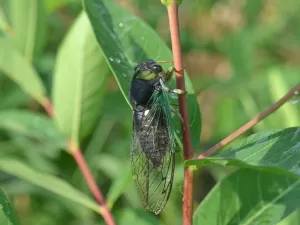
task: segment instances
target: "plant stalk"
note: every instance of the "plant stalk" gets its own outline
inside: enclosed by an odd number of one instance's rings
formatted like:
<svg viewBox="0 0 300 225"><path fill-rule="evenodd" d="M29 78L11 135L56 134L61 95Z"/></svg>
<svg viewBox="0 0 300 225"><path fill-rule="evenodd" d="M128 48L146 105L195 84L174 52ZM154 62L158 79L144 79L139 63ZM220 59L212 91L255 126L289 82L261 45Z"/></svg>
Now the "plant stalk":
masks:
<svg viewBox="0 0 300 225"><path fill-rule="evenodd" d="M179 27L178 6L175 0L174 0L170 6L168 6L168 13L170 30L172 46L173 57L174 61L174 65L176 72L176 78L177 88L185 91L184 72L183 68L181 51L180 36ZM186 167L184 170L184 183L183 204L182 208L183 214L183 225L192 225L193 200L193 172ZM188 111L186 97L185 95L178 95L179 109L183 122L182 126L183 142L184 160L191 159L193 156L189 126Z"/></svg>
<svg viewBox="0 0 300 225"><path fill-rule="evenodd" d="M69 144L72 155L74 158L86 181L90 190L92 193L95 199L99 204L100 205L101 213L107 225L115 225L115 223L111 213L107 207L101 192L97 185L95 180L80 150L70 143L71 144Z"/></svg>

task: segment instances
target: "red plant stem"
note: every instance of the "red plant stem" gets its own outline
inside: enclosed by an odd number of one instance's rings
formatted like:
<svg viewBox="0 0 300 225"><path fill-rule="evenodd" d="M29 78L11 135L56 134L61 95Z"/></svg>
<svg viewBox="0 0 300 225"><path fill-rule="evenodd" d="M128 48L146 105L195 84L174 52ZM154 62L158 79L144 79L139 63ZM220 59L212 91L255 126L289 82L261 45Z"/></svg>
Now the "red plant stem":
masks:
<svg viewBox="0 0 300 225"><path fill-rule="evenodd" d="M70 143L69 145L72 155L77 163L88 185L88 186L92 193L95 199L99 204L101 208L102 214L103 217L107 225L115 225L114 219L113 218L105 203L104 199L96 183L94 178L91 173L85 160L80 150L74 144Z"/></svg>
<svg viewBox="0 0 300 225"><path fill-rule="evenodd" d="M98 187L92 174L88 167L88 166L82 154L80 149L70 141L69 144L69 148L71 151L71 153L82 173L88 185L88 186L94 197L100 206L101 214L103 217L107 225L115 225L115 222L110 211L108 209L106 205L103 197L99 188ZM53 106L50 100L51 99L47 99L44 105L45 110L52 119L54 117L54 113Z"/></svg>
<svg viewBox="0 0 300 225"><path fill-rule="evenodd" d="M50 99L47 98L43 106L44 106L45 111L46 111L49 116L49 117L53 118L54 116L54 112L52 104L50 100Z"/></svg>
<svg viewBox="0 0 300 225"><path fill-rule="evenodd" d="M292 89L283 97L281 99L261 113L252 119L237 130L231 134L214 146L205 152L201 154L196 158L201 159L202 159L209 156L217 151L217 150L226 145L248 130L250 129L259 122L268 116L283 105L285 103L294 95L296 91L300 91L300 84L298 84Z"/></svg>
<svg viewBox="0 0 300 225"><path fill-rule="evenodd" d="M173 2L168 8L169 23L171 36L172 48L174 61L174 65L176 72L176 78L177 88L185 91L184 72L182 62L181 48L180 39L179 25L178 10L178 6L175 0ZM183 212L183 225L192 225L193 200L193 172L186 167L184 170L184 183L183 204L182 208ZM182 129L183 137L183 141L184 159L187 160L193 157L191 141L190 134L188 114L187 104L185 95L179 95L178 97L180 114L183 119Z"/></svg>

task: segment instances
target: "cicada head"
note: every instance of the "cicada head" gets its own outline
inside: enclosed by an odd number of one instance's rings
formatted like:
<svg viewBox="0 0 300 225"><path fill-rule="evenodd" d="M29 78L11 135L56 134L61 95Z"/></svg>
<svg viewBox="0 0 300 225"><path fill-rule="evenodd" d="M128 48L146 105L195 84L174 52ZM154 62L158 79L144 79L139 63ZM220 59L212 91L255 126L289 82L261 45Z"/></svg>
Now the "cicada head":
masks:
<svg viewBox="0 0 300 225"><path fill-rule="evenodd" d="M150 59L148 60L138 64L135 68L135 76L137 79L148 80L152 80L156 79L161 72L163 72L163 70L162 66L157 63L156 61Z"/></svg>

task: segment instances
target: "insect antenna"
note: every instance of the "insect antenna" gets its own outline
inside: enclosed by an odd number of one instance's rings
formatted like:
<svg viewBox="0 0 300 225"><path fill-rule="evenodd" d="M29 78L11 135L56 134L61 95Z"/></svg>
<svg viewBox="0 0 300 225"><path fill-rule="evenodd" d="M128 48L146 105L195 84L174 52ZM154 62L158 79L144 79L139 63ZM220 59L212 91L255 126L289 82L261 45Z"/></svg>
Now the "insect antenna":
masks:
<svg viewBox="0 0 300 225"><path fill-rule="evenodd" d="M160 63L171 64L175 64L174 63L173 61L159 61L161 60L155 62Z"/></svg>

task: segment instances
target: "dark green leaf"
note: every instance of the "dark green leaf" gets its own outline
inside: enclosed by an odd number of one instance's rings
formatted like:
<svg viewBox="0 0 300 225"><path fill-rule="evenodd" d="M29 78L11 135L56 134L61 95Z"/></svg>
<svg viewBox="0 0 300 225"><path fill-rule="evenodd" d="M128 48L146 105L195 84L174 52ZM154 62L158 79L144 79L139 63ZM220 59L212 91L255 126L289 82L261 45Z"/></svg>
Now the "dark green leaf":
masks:
<svg viewBox="0 0 300 225"><path fill-rule="evenodd" d="M2 190L0 188L0 224L6 225L18 225L19 223L15 213L11 205L11 204L7 198Z"/></svg>
<svg viewBox="0 0 300 225"><path fill-rule="evenodd" d="M134 67L137 63L150 58L157 60L172 60L172 53L162 39L146 24L138 18L124 9L119 7L109 0L84 0L84 5L91 22L98 41L102 49L103 53L113 72L122 92L128 103L129 89ZM191 82L186 75L186 88L188 92L187 98L189 111L190 128L191 130L193 147L197 148L199 144L201 125L201 121L198 103L195 97ZM172 79L171 86L175 87L175 79Z"/></svg>
<svg viewBox="0 0 300 225"><path fill-rule="evenodd" d="M241 169L227 177L217 184L206 198L202 202L195 212L193 219L195 225L201 224L210 225L235 225L239 224L248 225L275 224L287 216L295 210L300 207L300 180L285 174L278 174L259 170Z"/></svg>
<svg viewBox="0 0 300 225"><path fill-rule="evenodd" d="M288 171L296 175L300 176L300 128L290 128L282 130L260 132L249 137L237 143L232 143L230 148L216 154L214 156L199 160L190 160L185 162L185 165L196 165L200 167L203 166L219 164L219 165L239 167L258 167L267 169L271 171Z"/></svg>

